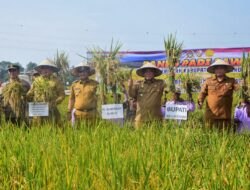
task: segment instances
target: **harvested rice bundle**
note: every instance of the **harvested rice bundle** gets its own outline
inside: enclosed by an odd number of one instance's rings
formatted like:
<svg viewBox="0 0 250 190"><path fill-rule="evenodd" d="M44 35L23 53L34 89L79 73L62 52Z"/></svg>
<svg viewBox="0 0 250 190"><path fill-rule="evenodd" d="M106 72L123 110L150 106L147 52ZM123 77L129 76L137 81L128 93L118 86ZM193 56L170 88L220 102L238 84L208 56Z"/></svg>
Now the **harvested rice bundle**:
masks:
<svg viewBox="0 0 250 190"><path fill-rule="evenodd" d="M21 117L24 112L25 108L25 101L26 103L25 94L25 90L21 82L15 81L17 82L12 82L8 84L4 87L2 92L3 100L4 107L10 106L11 109L17 118Z"/></svg>
<svg viewBox="0 0 250 190"><path fill-rule="evenodd" d="M98 47L88 51L91 51L93 55L92 62L93 67L95 67L98 78L99 77L101 100L102 104L106 104L107 103L107 99L108 89L111 89L114 99L115 102L117 102L117 89L120 83L119 79L124 78L125 75L124 75L120 73L120 63L118 57L117 59L117 55L122 45L122 44L118 42L114 44L112 39L111 45L109 51L106 51Z"/></svg>
<svg viewBox="0 0 250 190"><path fill-rule="evenodd" d="M55 102L55 101L57 97L55 97L56 95L56 93L54 93L54 89L56 84L54 82L47 78L43 77L40 77L36 79L33 84L33 89L35 89L35 91L33 99L34 102L47 102L51 105L57 104Z"/></svg>

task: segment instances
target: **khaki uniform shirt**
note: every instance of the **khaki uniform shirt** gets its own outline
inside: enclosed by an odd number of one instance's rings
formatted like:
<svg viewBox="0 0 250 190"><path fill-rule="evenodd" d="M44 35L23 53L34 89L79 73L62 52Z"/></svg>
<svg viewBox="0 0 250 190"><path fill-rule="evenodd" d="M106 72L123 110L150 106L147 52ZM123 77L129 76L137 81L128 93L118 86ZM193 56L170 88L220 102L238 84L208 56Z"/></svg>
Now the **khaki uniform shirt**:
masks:
<svg viewBox="0 0 250 190"><path fill-rule="evenodd" d="M145 80L141 81L137 81L133 86L129 86L129 91L128 89L129 96L136 99L137 103L137 107L135 121L145 121L162 120L163 116L161 112L161 100L163 93L164 89L166 85L164 81L159 79L152 79L154 80L147 81Z"/></svg>
<svg viewBox="0 0 250 190"><path fill-rule="evenodd" d="M90 113L92 118L93 113L94 111L96 114L97 109L97 96L96 94L98 86L98 82L94 80L88 79L90 80L84 81L78 80L73 83L71 87L71 91L70 98L72 100L74 100L74 108L76 109L75 114L76 116L80 116L87 117Z"/></svg>
<svg viewBox="0 0 250 190"><path fill-rule="evenodd" d="M202 104L207 96L206 105L206 109L205 118L208 119L231 119L232 108L233 96L233 90L237 90L238 86L234 78L225 77L224 80L219 82L216 77L216 76L207 79L203 85L200 93L198 99L199 103L200 101Z"/></svg>

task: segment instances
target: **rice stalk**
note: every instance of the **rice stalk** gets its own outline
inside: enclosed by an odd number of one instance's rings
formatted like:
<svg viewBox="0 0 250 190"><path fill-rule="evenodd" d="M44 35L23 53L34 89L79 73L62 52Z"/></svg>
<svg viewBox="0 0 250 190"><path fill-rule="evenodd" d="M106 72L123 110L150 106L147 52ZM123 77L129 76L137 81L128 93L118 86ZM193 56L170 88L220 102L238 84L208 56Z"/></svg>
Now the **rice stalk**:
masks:
<svg viewBox="0 0 250 190"><path fill-rule="evenodd" d="M3 99L3 103L4 107L9 106L14 113L17 118L21 117L22 114L25 109L26 98L25 95L25 91L21 82L15 81L10 83L3 89L2 93Z"/></svg>
<svg viewBox="0 0 250 190"><path fill-rule="evenodd" d="M34 102L48 102L50 105L55 104L56 95L53 91L54 88L50 82L50 78L40 77L36 79L33 84L35 90L34 97ZM53 75L52 77L54 77Z"/></svg>
<svg viewBox="0 0 250 190"><path fill-rule="evenodd" d="M169 74L168 78L169 84L169 91L174 93L176 89L175 88L175 64L179 61L182 51L183 46L183 42L179 43L176 38L177 37L172 34L170 34L167 39L168 40L164 39L164 44L166 55L167 60L168 64Z"/></svg>
<svg viewBox="0 0 250 190"><path fill-rule="evenodd" d="M189 102L190 101L192 101L192 94L195 92L199 91L200 87L200 84L201 78L196 75L192 73L183 74L183 73L179 75L179 80L180 78L182 88L185 90L188 95Z"/></svg>
<svg viewBox="0 0 250 190"><path fill-rule="evenodd" d="M108 91L107 90L107 89L111 89L114 99L115 102L117 102L117 89L119 85L119 80L125 76L124 73L119 72L120 68L120 64L119 60L117 56L122 45L119 41L115 43L114 43L112 38L111 45L109 51L106 51L99 47L95 47L89 50L92 54L93 56L91 62L92 66L95 67L97 75L99 78L101 87L100 88L101 100L102 104L106 104Z"/></svg>
<svg viewBox="0 0 250 190"><path fill-rule="evenodd" d="M240 101L246 101L249 97L248 88L249 80L249 76L250 68L249 70L250 64L250 55L248 52L247 58L244 51L243 53L241 65L241 69L240 78L242 82L242 83L239 88L238 92L236 93L237 95L240 99Z"/></svg>

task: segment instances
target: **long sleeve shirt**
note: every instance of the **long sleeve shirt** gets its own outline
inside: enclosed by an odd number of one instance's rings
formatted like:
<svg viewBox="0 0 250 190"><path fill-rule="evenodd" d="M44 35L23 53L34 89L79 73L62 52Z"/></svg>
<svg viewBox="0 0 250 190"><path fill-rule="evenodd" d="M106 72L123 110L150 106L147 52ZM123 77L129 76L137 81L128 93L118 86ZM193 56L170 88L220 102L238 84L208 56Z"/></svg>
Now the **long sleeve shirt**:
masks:
<svg viewBox="0 0 250 190"><path fill-rule="evenodd" d="M206 109L205 118L210 119L231 119L232 108L233 96L233 91L237 89L237 85L235 79L233 78L225 77L224 80L220 81L217 80L216 76L207 79L203 85L200 93L198 98L198 102L203 103L206 98Z"/></svg>
<svg viewBox="0 0 250 190"><path fill-rule="evenodd" d="M147 80L137 81L133 86L129 86L129 91L128 89L129 96L137 100L137 107L135 121L147 121L158 120L162 120L163 117L161 111L161 100L165 86L166 85L164 80L156 79L152 79L154 80L146 81Z"/></svg>

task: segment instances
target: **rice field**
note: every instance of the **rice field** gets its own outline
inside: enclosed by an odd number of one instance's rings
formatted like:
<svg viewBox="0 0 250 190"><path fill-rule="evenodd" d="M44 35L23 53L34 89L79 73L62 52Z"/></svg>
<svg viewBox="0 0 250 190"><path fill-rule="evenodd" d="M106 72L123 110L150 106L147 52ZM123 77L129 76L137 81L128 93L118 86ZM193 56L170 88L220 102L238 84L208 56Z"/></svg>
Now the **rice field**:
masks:
<svg viewBox="0 0 250 190"><path fill-rule="evenodd" d="M113 123L101 121L95 126L90 127L84 124L78 129L71 128L69 123L65 122L64 128L56 128L50 125L34 126L30 129L16 127L3 123L0 129L0 189L250 189L250 134L237 134L220 131L204 129L202 122L202 111L196 111L187 122L183 123L179 126L174 121L166 121L163 126L151 125L135 131L129 122L122 128Z"/></svg>

